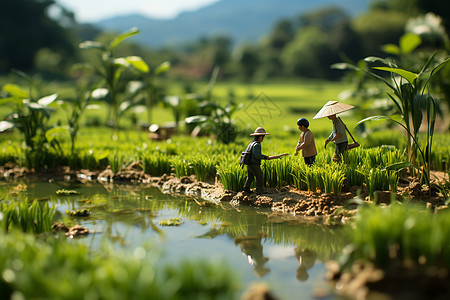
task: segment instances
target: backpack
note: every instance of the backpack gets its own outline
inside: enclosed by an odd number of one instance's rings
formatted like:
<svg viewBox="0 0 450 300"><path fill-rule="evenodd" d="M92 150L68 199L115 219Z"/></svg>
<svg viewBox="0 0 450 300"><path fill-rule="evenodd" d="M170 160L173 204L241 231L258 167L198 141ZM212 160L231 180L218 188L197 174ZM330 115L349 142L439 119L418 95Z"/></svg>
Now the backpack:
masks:
<svg viewBox="0 0 450 300"><path fill-rule="evenodd" d="M252 150L254 146L256 143L256 141L252 141L247 147L247 149L243 152L241 154L239 162L242 166L243 164L247 165L250 163L252 155Z"/></svg>

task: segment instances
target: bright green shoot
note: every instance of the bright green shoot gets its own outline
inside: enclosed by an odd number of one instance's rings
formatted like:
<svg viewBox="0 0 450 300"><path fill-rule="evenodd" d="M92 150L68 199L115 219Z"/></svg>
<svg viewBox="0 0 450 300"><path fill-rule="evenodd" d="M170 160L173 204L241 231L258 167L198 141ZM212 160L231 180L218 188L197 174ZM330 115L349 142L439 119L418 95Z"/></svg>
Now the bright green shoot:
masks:
<svg viewBox="0 0 450 300"><path fill-rule="evenodd" d="M137 56L115 57L114 52L115 48L126 39L139 33L138 28L133 28L119 35L107 45L93 41L86 41L80 44L80 49L94 49L100 51L101 55L99 57L101 63L97 66L88 66L94 69L96 73L103 81L105 85L105 89L100 89L93 95L99 95L98 99L103 99L109 104L115 129L118 130L119 126L119 119L121 115L121 111L130 108L130 103L126 103L120 100L119 95L123 92L121 82L121 77L124 71L131 68L140 72L145 73L149 72L149 67L147 64L141 57ZM124 106L120 104L125 103Z"/></svg>

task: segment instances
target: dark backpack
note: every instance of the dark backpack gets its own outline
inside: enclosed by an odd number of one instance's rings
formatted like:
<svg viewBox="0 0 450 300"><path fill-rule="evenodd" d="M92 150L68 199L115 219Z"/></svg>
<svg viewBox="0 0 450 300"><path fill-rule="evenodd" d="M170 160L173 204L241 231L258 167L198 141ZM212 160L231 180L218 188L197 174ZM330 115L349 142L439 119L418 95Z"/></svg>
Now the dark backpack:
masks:
<svg viewBox="0 0 450 300"><path fill-rule="evenodd" d="M253 141L248 145L246 150L243 152L241 154L239 162L242 166L243 164L247 165L250 164L251 159L252 155L252 150L254 146L256 143L256 141Z"/></svg>

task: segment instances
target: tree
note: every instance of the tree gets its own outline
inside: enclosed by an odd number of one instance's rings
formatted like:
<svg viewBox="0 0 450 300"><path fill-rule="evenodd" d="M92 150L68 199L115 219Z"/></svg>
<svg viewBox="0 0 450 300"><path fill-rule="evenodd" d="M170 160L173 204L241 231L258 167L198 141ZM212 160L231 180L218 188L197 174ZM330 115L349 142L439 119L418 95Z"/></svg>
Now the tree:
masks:
<svg viewBox="0 0 450 300"><path fill-rule="evenodd" d="M275 26L272 32L267 39L267 45L271 48L281 50L288 43L292 40L295 34L295 31L293 27L292 21L286 19L278 22Z"/></svg>
<svg viewBox="0 0 450 300"><path fill-rule="evenodd" d="M258 49L255 47L248 45L242 48L240 56L238 60L238 62L239 66L244 78L244 80L249 81L251 80L258 68L260 64L260 58L258 53Z"/></svg>
<svg viewBox="0 0 450 300"><path fill-rule="evenodd" d="M43 48L49 48L59 53L65 57L72 57L75 53L75 47L68 30L58 24L58 22L50 17L48 13L49 9L55 2L51 0L2 0L2 6L0 10L0 28L2 28L0 35L0 72L9 72L12 68L23 70L30 70L34 68L34 59L37 52Z"/></svg>
<svg viewBox="0 0 450 300"><path fill-rule="evenodd" d="M283 50L281 58L286 70L292 75L306 77L313 77L317 78L324 77L328 71L330 63L325 60L329 51L327 41L327 35L317 28L315 27L306 27L298 31L293 41L287 45Z"/></svg>

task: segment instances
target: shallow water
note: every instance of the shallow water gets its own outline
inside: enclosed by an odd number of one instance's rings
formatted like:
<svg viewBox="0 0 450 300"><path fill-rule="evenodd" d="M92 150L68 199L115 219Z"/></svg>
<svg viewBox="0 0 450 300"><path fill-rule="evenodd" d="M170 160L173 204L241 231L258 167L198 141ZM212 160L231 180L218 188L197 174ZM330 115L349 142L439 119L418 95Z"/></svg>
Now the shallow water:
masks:
<svg viewBox="0 0 450 300"><path fill-rule="evenodd" d="M339 299L330 293L328 284L324 279L326 270L323 263L341 252L345 244L344 238L339 229L317 224L312 224L301 219L273 214L270 210L247 207L232 207L226 202L218 206L209 205L201 200L164 194L159 189L144 185L120 185L92 183L76 184L64 182L43 183L39 182L24 183L27 187L28 199L55 199L58 204L57 211L57 221L82 225L96 233L83 237L74 239L74 242L83 242L96 249L105 239L117 247L124 247L131 249L145 245L156 245L162 255L162 259L173 263L183 259L200 259L224 261L241 279L243 291L253 282L263 282L267 284L278 299L312 299L325 293L325 299ZM69 217L66 212L87 207L92 214L88 217ZM57 195L56 191L61 189L76 190L80 195L68 196ZM169 220L177 217L182 224L176 226L162 226L159 222ZM2 188L9 188L18 184L1 183Z"/></svg>

